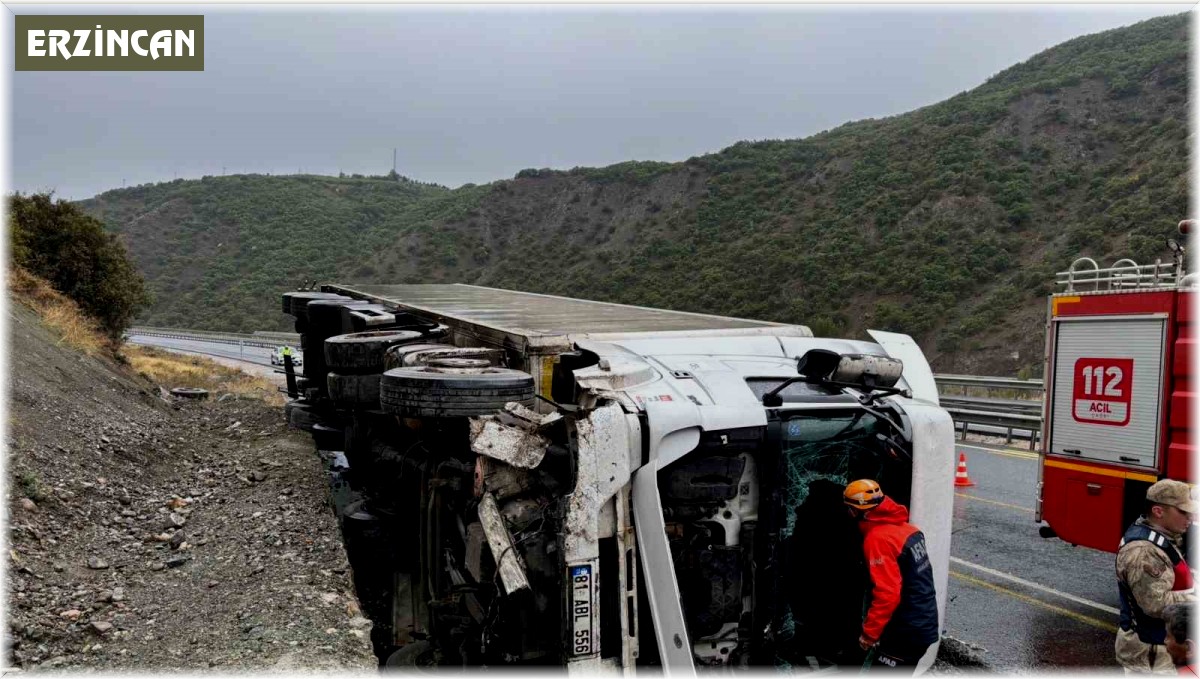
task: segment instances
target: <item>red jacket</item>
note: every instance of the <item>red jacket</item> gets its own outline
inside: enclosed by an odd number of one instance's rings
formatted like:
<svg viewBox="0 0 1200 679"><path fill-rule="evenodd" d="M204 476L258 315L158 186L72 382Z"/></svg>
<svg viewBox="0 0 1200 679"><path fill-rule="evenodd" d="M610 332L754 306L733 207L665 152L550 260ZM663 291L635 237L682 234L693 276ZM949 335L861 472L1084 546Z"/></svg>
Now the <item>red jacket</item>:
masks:
<svg viewBox="0 0 1200 679"><path fill-rule="evenodd" d="M932 572L923 535L916 527L908 523L908 509L886 497L878 507L868 512L858 525L863 534L863 548L873 586L871 603L862 630L862 635L872 642L880 641L882 645L922 650L938 638L938 619Z"/></svg>

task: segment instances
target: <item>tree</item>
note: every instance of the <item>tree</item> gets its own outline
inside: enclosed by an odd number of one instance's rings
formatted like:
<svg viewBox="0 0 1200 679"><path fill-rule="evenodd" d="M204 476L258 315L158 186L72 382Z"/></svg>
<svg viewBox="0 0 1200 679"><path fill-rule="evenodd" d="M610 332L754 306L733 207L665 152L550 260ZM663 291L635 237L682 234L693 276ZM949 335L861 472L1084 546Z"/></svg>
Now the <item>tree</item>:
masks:
<svg viewBox="0 0 1200 679"><path fill-rule="evenodd" d="M99 220L85 214L73 204L63 200L53 201L50 193L28 195L14 194L9 200L11 262L48 281L55 289L71 298L115 340L131 323L133 318L150 300L142 279L131 262L124 247L113 234L107 233Z"/></svg>

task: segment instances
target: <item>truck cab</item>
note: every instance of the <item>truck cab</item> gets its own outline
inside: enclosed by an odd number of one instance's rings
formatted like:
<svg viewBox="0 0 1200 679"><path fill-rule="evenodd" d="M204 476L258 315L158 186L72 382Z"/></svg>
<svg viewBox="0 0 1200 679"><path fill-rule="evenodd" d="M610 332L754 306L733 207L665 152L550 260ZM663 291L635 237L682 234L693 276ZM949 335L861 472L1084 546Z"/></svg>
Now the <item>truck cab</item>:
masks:
<svg viewBox="0 0 1200 679"><path fill-rule="evenodd" d="M326 285L320 292L374 305L400 319L395 327L415 327L408 315L443 331L435 343L415 332L377 346L383 357L376 376L352 378L376 384L375 401L342 399L348 361L339 354L356 332L337 336L308 324L301 297L284 298L305 337L324 337L327 395L290 404L321 421L319 447L340 443L327 432L340 429L347 491L341 512L347 535L383 535L373 546L350 550L355 579L377 629L372 639L387 665L566 665L570 668L693 672L702 667L786 667L804 671L862 664L857 638L870 590L858 532L841 503L842 487L852 479L871 478L911 511L911 521L925 532L942 615L948 575L954 458L952 421L939 405L931 372L917 345L907 336L872 331L872 341L813 337L807 327L570 299L461 285ZM921 664L932 663L936 644Z"/></svg>

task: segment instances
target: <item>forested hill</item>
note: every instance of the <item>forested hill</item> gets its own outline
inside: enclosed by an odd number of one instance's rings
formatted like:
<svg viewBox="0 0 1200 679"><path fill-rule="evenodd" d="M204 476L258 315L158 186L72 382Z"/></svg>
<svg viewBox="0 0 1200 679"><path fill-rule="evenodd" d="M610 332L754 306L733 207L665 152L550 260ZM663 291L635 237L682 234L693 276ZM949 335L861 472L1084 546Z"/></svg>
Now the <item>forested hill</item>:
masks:
<svg viewBox="0 0 1200 679"><path fill-rule="evenodd" d="M1149 261L1170 256L1163 244L1187 210L1187 14L1071 40L997 75L975 89L913 112L879 120L856 121L806 139L747 142L678 163L628 162L600 169L524 170L513 179L452 190L398 178L228 176L111 190L82 204L122 236L156 297L144 323L235 330L285 327L278 293L307 279L346 282L460 282L645 305L809 324L819 334L860 336L866 326L916 335L939 370L1000 374L1040 371L1045 303L1055 273L1083 254L1108 263L1123 256Z"/></svg>

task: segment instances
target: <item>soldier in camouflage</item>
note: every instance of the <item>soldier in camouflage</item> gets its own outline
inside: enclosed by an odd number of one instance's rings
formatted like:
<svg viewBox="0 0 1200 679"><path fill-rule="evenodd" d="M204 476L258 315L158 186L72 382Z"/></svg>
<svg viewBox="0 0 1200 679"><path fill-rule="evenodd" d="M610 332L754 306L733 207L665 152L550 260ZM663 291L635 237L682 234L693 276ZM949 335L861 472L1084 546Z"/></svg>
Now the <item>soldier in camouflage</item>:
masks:
<svg viewBox="0 0 1200 679"><path fill-rule="evenodd" d="M1189 484L1164 478L1148 488L1146 513L1127 529L1117 553L1116 568L1121 604L1120 622L1115 645L1116 660L1130 673L1153 673L1174 674L1176 670L1165 646L1167 632L1162 610L1169 604L1195 602L1191 571L1183 555L1181 540L1195 516L1196 506Z"/></svg>

